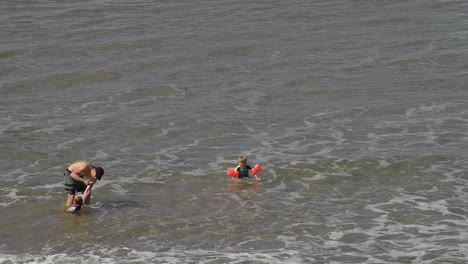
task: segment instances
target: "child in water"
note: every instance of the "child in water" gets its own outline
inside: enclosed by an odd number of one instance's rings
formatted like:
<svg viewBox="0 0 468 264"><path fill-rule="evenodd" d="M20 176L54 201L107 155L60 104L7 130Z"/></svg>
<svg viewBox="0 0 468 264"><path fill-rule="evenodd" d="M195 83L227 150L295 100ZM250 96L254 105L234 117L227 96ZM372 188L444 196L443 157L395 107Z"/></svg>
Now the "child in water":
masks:
<svg viewBox="0 0 468 264"><path fill-rule="evenodd" d="M239 177L237 178L248 178L250 175L249 171L253 168L251 166L247 164L247 158L240 156L238 159L238 165L236 169L235 170L239 172ZM255 174L254 175L255 179L258 181L260 181L262 179Z"/></svg>
<svg viewBox="0 0 468 264"><path fill-rule="evenodd" d="M87 186L87 187L83 194L83 197L79 196L75 196L74 201L72 206L64 208L63 210L69 213L78 213L80 210L83 204L83 201L89 196L90 192L91 186Z"/></svg>
<svg viewBox="0 0 468 264"><path fill-rule="evenodd" d="M65 211L69 213L78 213L80 210L83 204L83 200L81 196L75 196L73 205L69 207L64 208Z"/></svg>

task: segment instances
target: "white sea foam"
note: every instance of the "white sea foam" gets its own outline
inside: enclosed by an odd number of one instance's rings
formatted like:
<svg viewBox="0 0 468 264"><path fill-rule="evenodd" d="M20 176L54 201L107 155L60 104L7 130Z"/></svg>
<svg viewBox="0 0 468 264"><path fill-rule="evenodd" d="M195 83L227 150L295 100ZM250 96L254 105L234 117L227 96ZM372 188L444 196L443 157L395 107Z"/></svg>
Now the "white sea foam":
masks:
<svg viewBox="0 0 468 264"><path fill-rule="evenodd" d="M85 139L82 137L78 137L71 139L64 142L58 143L57 146L58 149L63 149L68 148L69 145L78 144L76 143L83 142Z"/></svg>
<svg viewBox="0 0 468 264"><path fill-rule="evenodd" d="M4 254L0 253L0 263L6 263L10 262L17 263L22 263L45 264L52 263L56 264L63 263L150 263L194 263L211 263L216 260L231 263L242 263L246 262L265 263L303 263L304 259L296 251L288 250L283 250L280 252L262 253L250 252L226 252L210 250L200 250L172 249L162 252L135 250L127 247L121 248L108 249L97 246L98 249L91 251L79 253L72 255L62 253L38 255L26 254L20 255Z"/></svg>
<svg viewBox="0 0 468 264"><path fill-rule="evenodd" d="M29 189L47 189L60 188L64 186L63 183L51 183L53 184L37 185L39 186L26 187Z"/></svg>
<svg viewBox="0 0 468 264"><path fill-rule="evenodd" d="M416 108L412 108L407 110L406 112L406 116L408 117L412 117L426 113L431 112L439 112L444 110L447 108L447 104L433 104L428 106L426 105L422 105Z"/></svg>
<svg viewBox="0 0 468 264"><path fill-rule="evenodd" d="M2 188L2 192L6 192L7 193L3 195L3 198L1 202L0 203L1 206L6 207L7 207L13 204L18 201L21 197L17 195L18 190L15 188Z"/></svg>

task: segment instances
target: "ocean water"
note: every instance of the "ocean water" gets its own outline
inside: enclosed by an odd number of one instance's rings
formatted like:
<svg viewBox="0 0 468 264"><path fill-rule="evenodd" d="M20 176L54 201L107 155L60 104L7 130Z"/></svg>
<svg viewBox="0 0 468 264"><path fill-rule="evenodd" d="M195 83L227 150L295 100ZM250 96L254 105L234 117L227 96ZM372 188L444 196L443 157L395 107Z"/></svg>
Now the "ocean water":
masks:
<svg viewBox="0 0 468 264"><path fill-rule="evenodd" d="M2 0L0 7L0 182L0 263L15 263L468 263L468 150L468 91L466 87L468 72L468 2L453 0L409 1L335 0L194 1L22 0ZM66 200L63 173L68 165L81 159L105 168L105 176L93 187L92 204L75 215L61 212ZM251 165L262 164L261 181L236 181L224 175L240 155L247 156Z"/></svg>

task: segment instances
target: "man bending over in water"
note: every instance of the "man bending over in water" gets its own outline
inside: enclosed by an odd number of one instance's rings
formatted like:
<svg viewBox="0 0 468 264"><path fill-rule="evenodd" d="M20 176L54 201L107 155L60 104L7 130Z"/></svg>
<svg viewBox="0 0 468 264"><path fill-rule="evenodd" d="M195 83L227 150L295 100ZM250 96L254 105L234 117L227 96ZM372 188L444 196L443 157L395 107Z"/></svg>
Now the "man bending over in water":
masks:
<svg viewBox="0 0 468 264"><path fill-rule="evenodd" d="M99 167L95 167L89 163L81 161L83 162L77 162L69 166L64 174L65 176L65 189L68 194L68 197L66 206L68 207L73 205L76 192L80 192L84 193L87 187L87 186L91 186L89 190L89 195L85 197L84 204L89 204L91 197L91 189L94 184L97 180L101 180L102 175L104 174L103 168Z"/></svg>

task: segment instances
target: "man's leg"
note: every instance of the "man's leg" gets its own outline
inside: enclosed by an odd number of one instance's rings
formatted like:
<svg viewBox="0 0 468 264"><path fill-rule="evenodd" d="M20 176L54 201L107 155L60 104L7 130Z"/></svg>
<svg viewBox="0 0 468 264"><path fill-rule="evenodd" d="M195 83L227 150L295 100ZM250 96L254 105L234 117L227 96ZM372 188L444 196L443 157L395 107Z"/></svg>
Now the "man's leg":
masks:
<svg viewBox="0 0 468 264"><path fill-rule="evenodd" d="M65 182L64 187L68 195L67 202L66 206L68 207L73 205L76 192L75 184L73 179L71 178L70 173L68 170L64 173L65 178Z"/></svg>
<svg viewBox="0 0 468 264"><path fill-rule="evenodd" d="M76 195L68 193L68 197L66 206L68 207L73 205L75 196Z"/></svg>

